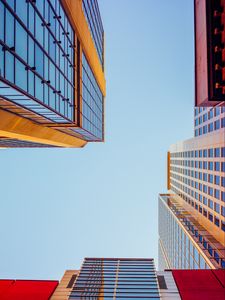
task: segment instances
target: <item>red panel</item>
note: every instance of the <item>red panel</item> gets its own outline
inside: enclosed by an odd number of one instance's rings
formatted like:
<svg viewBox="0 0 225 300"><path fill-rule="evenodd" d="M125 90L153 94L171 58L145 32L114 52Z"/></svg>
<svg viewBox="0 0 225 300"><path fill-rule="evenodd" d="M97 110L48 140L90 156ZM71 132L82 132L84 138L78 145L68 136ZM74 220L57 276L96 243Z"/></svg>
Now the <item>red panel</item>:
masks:
<svg viewBox="0 0 225 300"><path fill-rule="evenodd" d="M222 278L225 274L225 270L221 270L217 273L215 273L211 270L173 270L172 273L176 283L181 296L182 300L225 300L225 291L224 287L221 282L218 278Z"/></svg>
<svg viewBox="0 0 225 300"><path fill-rule="evenodd" d="M225 289L225 270L213 270L213 272L214 274L221 283Z"/></svg>
<svg viewBox="0 0 225 300"><path fill-rule="evenodd" d="M28 280L0 280L0 299L3 300L49 300L51 296L56 288L58 284L58 281L50 281Z"/></svg>

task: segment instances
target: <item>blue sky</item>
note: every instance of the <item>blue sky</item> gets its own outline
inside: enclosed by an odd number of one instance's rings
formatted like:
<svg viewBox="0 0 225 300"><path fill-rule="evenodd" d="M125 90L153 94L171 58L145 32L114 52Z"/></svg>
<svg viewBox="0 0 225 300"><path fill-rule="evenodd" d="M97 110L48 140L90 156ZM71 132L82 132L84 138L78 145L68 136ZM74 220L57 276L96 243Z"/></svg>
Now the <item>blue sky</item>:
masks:
<svg viewBox="0 0 225 300"><path fill-rule="evenodd" d="M194 72L193 41L193 2L185 0L164 0L160 1L150 0L99 0L105 32L105 51L107 88L106 107L106 142L89 144L84 149L13 149L0 151L0 180L1 190L0 213L0 238L1 242L0 253L1 260L0 269L0 278L60 279L65 269L78 269L83 258L88 256L107 257L153 257L157 260L158 235L157 230L157 194L166 191L166 153L170 144L193 136Z"/></svg>

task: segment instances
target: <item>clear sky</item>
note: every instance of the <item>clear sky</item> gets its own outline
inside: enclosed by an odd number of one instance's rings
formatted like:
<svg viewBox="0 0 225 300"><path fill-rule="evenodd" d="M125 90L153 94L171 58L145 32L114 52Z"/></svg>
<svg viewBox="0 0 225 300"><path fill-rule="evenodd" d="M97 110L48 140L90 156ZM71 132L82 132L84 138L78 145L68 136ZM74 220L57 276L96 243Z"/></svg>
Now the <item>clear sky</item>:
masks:
<svg viewBox="0 0 225 300"><path fill-rule="evenodd" d="M56 279L60 279L66 269L75 269L80 267L83 257L152 257L157 260L158 237L157 218L158 193L166 192L166 153L171 143L193 137L194 72L193 41L193 0L99 0L105 32L105 46L107 90L105 119L106 127L106 142L89 144L84 149L13 149L0 151L0 187L1 191L0 212L0 278Z"/></svg>

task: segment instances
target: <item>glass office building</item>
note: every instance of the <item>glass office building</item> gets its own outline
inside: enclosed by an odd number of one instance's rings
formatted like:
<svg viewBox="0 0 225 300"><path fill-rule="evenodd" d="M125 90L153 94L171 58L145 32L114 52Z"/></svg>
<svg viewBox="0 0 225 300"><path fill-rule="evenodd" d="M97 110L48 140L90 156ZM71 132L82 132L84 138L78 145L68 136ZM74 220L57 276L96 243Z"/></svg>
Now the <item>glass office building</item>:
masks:
<svg viewBox="0 0 225 300"><path fill-rule="evenodd" d="M168 154L168 195L159 197L159 233L160 237L159 242L159 255L161 263L161 267L165 266L172 268L225 268L225 128L224 124L225 116L225 111L224 107L207 108L195 108L195 137L191 139L172 145ZM187 251L187 243L191 245L191 250Z"/></svg>
<svg viewBox="0 0 225 300"><path fill-rule="evenodd" d="M207 231L191 214L191 213L184 209L184 208L175 195L169 194L159 195L159 233L160 237L159 246L159 255L160 269L204 269L225 268L225 259L222 245L210 234Z"/></svg>
<svg viewBox="0 0 225 300"><path fill-rule="evenodd" d="M76 0L72 2L67 0L39 0L33 1L19 0L0 0L0 111L6 119L13 115L22 118L24 122L29 120L39 126L40 132L44 128L49 131L49 136L54 134L70 141L74 141L74 145L83 145L88 141L104 141L104 102L105 90L104 67L104 33L97 1L80 1ZM5 129L5 137L12 138ZM35 137L31 137L30 142L36 142ZM49 138L49 145L53 144ZM21 132L21 141L24 138ZM4 129L5 122L1 125Z"/></svg>
<svg viewBox="0 0 225 300"><path fill-rule="evenodd" d="M153 259L141 259L109 258L86 258L77 277L70 295L68 299L160 299L159 288Z"/></svg>

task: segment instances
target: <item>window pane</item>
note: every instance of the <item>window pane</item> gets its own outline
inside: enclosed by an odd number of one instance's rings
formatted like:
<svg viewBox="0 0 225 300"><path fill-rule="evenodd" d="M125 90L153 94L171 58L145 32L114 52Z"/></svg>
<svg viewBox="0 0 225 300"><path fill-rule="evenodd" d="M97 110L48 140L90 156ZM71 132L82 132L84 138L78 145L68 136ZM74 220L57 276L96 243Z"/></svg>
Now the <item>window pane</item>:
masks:
<svg viewBox="0 0 225 300"><path fill-rule="evenodd" d="M27 91L27 71L25 70L25 66L18 60L16 58L16 67L15 74L16 80L15 84L22 89L26 91Z"/></svg>

